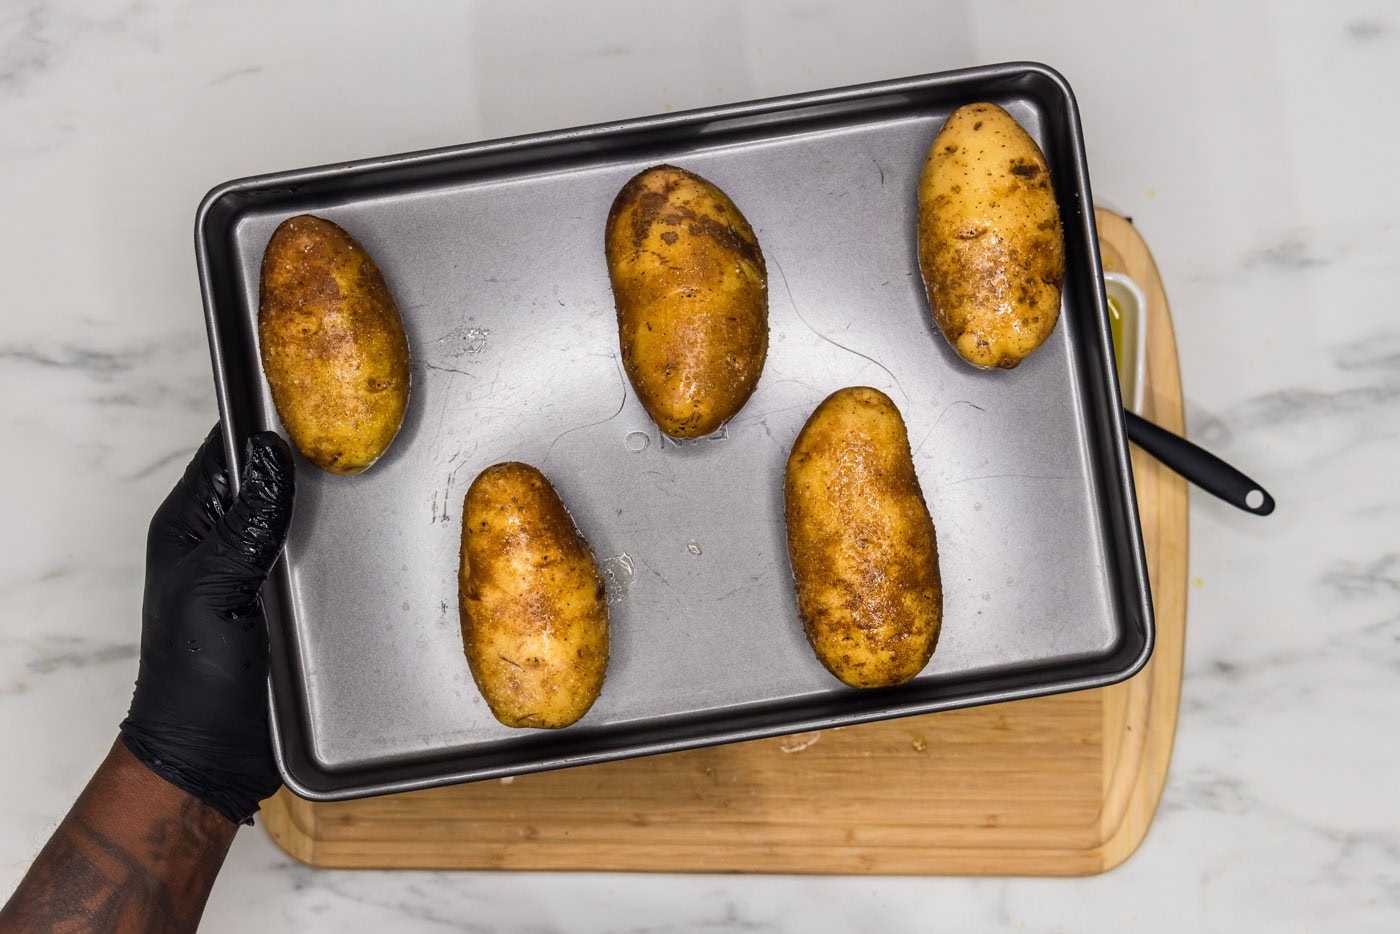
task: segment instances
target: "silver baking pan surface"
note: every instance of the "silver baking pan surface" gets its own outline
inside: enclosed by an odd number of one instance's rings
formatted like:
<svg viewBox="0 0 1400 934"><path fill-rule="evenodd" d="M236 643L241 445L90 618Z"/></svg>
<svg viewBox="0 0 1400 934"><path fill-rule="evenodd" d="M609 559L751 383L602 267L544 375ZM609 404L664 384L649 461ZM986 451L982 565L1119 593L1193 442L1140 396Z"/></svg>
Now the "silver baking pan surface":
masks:
<svg viewBox="0 0 1400 934"><path fill-rule="evenodd" d="M257 358L256 323L259 262L275 225L305 211L334 220L362 242L381 267L404 317L414 357L409 415L388 455L362 476L332 477L299 460L297 512L289 544L265 596L272 647L271 697L276 749L287 785L308 799L338 799L489 778L1104 685L1135 673L1151 653L1153 623L1110 339L1079 118L1068 83L1046 66L1020 62L235 181L212 190L199 209L196 242L220 410L232 449L255 430L281 429ZM945 594L945 622L936 655L919 677L899 688L862 692L844 687L820 666L801 632L785 548L781 483L787 451L809 413L834 389L865 384L886 392L902 410L937 533ZM717 436L677 444L657 433L622 373L602 227L615 193L635 172L665 161L706 176L731 196L757 230L770 274L770 352L759 388ZM467 487L481 469L504 460L528 461L549 475L606 570L612 618L612 656L603 695L582 722L561 731L515 731L496 723L475 688L462 651L456 598L461 505ZM1064 220L1067 260L1062 319L1048 342L1015 371L978 372L958 359L930 323L915 252L916 183L927 150L943 119L959 105L980 99L1005 106L1046 151Z"/></svg>

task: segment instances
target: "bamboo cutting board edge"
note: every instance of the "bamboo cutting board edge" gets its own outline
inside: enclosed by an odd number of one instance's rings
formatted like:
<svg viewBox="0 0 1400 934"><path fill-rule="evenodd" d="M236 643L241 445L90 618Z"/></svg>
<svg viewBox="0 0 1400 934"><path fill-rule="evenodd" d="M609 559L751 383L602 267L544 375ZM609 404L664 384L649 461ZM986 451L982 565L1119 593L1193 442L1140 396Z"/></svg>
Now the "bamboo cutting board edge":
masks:
<svg viewBox="0 0 1400 934"><path fill-rule="evenodd" d="M1161 796L1174 739L1184 642L1187 543L1186 482L1135 449L1131 452L1157 623L1155 654L1137 677L1097 690L825 731L808 737L766 740L521 777L508 786L490 782L357 801L315 804L283 792L264 803L263 822L278 846L309 865L351 868L462 868L869 874L1086 875L1107 871L1127 859L1143 841ZM1185 430L1179 370L1166 296L1148 248L1129 221L1100 209L1096 213L1106 269L1122 269L1139 283L1149 298L1146 416L1173 431Z"/></svg>
<svg viewBox="0 0 1400 934"><path fill-rule="evenodd" d="M1102 872L1121 864L1140 846L1154 817L1166 780L1176 730L1184 655L1188 565L1188 489L1186 481L1135 447L1131 452L1140 514L1152 513L1156 535L1148 536L1144 526L1144 547L1151 577L1157 639L1150 665L1152 691L1142 691L1137 677L1120 686L1126 703L1145 706L1141 719L1153 728L1130 742L1139 758L1135 778L1123 793L1124 781L1107 781L1113 743L1105 743L1106 794ZM1104 269L1125 271L1144 290L1148 308L1148 337L1143 415L1170 431L1185 435L1184 407L1177 348L1168 301L1158 268L1143 237L1128 219L1100 207L1095 211ZM1123 714L1126 707L1105 703L1105 737L1127 738L1134 716ZM1115 793L1125 800L1120 818L1116 808Z"/></svg>

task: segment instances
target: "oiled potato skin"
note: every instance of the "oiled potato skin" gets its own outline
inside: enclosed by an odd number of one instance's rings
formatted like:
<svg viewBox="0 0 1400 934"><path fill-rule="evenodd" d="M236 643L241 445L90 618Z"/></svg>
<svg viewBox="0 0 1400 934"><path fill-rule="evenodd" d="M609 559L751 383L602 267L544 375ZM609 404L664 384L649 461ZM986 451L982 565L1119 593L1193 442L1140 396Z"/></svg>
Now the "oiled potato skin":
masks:
<svg viewBox="0 0 1400 934"><path fill-rule="evenodd" d="M369 467L386 451L402 424L410 389L410 361L408 344L400 314L378 267L353 237L333 222L303 214L280 223L263 254L258 325L261 362L279 415L293 443L312 464L334 474L356 474Z"/></svg>
<svg viewBox="0 0 1400 934"><path fill-rule="evenodd" d="M601 692L609 654L609 616L603 581L591 550L547 478L533 466L509 461L486 469L471 484L464 503L459 584L460 616L464 648L472 675L496 719L510 727L559 728L574 723L586 713Z"/></svg>
<svg viewBox="0 0 1400 934"><path fill-rule="evenodd" d="M616 304L623 366L644 408L665 434L680 438L709 435L741 409L756 387L765 361L768 343L766 263L749 222L724 192L699 176L668 164L649 168L631 179L616 196L606 224L605 253Z"/></svg>
<svg viewBox="0 0 1400 934"><path fill-rule="evenodd" d="M1059 316L1064 270L1063 231L1048 166L1037 144L1006 111L988 102L962 106L949 117L930 148L919 183L918 257L935 323L964 360L983 368L1013 368L1043 343L1053 329Z"/></svg>
<svg viewBox="0 0 1400 934"><path fill-rule="evenodd" d="M934 526L918 481L902 416L889 397L870 387L851 387L832 393L811 415L792 447L785 474L785 509L788 549L804 631L822 665L846 684L860 689L905 684L925 667L935 648L942 622L942 591Z"/></svg>

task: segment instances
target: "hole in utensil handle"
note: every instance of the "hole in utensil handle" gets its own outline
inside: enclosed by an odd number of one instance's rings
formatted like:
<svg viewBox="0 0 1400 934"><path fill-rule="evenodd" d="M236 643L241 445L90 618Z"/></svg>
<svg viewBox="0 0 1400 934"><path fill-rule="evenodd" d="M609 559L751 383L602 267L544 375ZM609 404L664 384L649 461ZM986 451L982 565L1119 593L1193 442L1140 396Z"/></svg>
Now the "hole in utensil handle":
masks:
<svg viewBox="0 0 1400 934"><path fill-rule="evenodd" d="M1247 512L1262 516L1271 514L1276 506L1273 498L1257 483L1218 457L1193 443L1126 410L1125 422L1129 439L1154 456L1162 463L1201 488Z"/></svg>

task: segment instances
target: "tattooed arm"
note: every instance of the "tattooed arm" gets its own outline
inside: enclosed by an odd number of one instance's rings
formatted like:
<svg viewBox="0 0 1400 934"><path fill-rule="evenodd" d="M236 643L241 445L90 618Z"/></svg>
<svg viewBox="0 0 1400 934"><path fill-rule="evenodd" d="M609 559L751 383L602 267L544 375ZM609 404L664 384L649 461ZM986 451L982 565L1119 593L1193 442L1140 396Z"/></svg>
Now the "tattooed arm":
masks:
<svg viewBox="0 0 1400 934"><path fill-rule="evenodd" d="M267 710L268 642L260 592L282 550L291 519L295 488L294 465L288 445L272 433L256 433L247 444L240 491L233 495L221 428L216 425L152 520L148 534L139 669L131 705L112 750L0 914L0 931L193 931L235 832L281 784L271 745Z"/></svg>
<svg viewBox="0 0 1400 934"><path fill-rule="evenodd" d="M0 913L0 931L13 932L192 932L197 928L207 897L239 825L160 777L136 759L119 739Z"/></svg>

